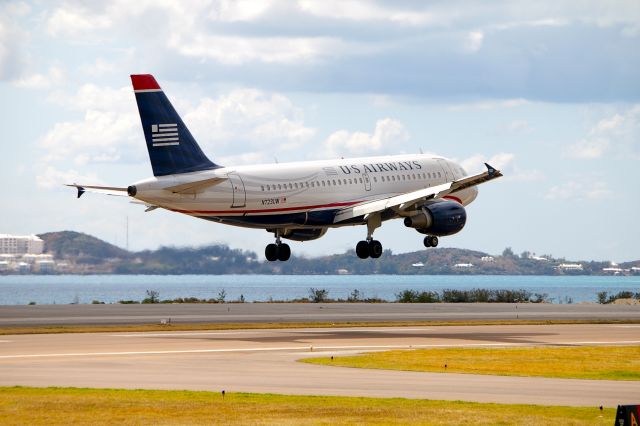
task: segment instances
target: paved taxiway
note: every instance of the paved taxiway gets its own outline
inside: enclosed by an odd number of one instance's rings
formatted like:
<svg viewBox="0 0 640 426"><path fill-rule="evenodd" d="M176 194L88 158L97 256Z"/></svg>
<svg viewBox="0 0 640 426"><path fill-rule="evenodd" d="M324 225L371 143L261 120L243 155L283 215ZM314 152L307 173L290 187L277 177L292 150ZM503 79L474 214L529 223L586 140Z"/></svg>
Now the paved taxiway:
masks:
<svg viewBox="0 0 640 426"><path fill-rule="evenodd" d="M107 305L68 305L0 306L0 326L71 325L105 325L158 323L165 318L174 323L287 322L321 322L388 321L511 320L518 319L541 320L590 320L603 319L608 320L631 319L640 320L640 306L625 305L571 304L502 304L498 303L420 304L382 303L377 304L349 303L316 304L312 303L246 303L242 304L166 304L132 305L113 304Z"/></svg>
<svg viewBox="0 0 640 426"><path fill-rule="evenodd" d="M640 382L553 379L371 370L312 365L296 362L301 357L341 355L373 350L454 346L580 345L593 344L640 344L640 325L583 325L413 327L255 330L139 333L115 333L0 336L0 385L107 387L114 388L185 389L221 391L271 392L289 394L336 395L419 398L492 402L546 404L555 405L614 406L621 403L636 403L640 392Z"/></svg>

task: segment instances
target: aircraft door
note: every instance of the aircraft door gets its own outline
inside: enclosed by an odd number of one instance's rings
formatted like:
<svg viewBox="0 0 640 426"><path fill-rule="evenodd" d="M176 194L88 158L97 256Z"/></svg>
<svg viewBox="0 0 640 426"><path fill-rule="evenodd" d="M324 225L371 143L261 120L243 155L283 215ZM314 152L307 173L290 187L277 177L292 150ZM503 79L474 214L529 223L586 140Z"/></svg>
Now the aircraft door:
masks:
<svg viewBox="0 0 640 426"><path fill-rule="evenodd" d="M233 197L232 208L246 207L246 192L244 184L242 178L237 173L233 172L227 175L231 184L232 188Z"/></svg>
<svg viewBox="0 0 640 426"><path fill-rule="evenodd" d="M363 173L362 175L364 186L366 191L370 191L371 189L371 182L368 173Z"/></svg>
<svg viewBox="0 0 640 426"><path fill-rule="evenodd" d="M450 182L454 180L454 177L452 172L447 161L446 160L438 159L437 161L444 173L446 180L445 182Z"/></svg>

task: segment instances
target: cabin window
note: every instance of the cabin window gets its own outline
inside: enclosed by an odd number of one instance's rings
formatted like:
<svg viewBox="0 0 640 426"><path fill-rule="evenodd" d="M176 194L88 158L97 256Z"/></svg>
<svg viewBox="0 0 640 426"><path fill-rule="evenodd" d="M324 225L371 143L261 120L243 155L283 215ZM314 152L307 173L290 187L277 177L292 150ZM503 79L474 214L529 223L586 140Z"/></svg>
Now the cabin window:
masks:
<svg viewBox="0 0 640 426"><path fill-rule="evenodd" d="M343 184L346 185L347 184L347 180L345 179L343 179Z"/></svg>
<svg viewBox="0 0 640 426"><path fill-rule="evenodd" d="M363 181L362 178L359 178L359 183L361 183L362 185Z"/></svg>
<svg viewBox="0 0 640 426"><path fill-rule="evenodd" d="M325 181L321 181L322 183L323 188L325 185Z"/></svg>
<svg viewBox="0 0 640 426"><path fill-rule="evenodd" d="M351 179L348 180L348 181L350 185L353 184L353 180Z"/></svg>
<svg viewBox="0 0 640 426"><path fill-rule="evenodd" d="M438 176L440 179L441 175L441 172L438 172Z"/></svg>
<svg viewBox="0 0 640 426"><path fill-rule="evenodd" d="M374 183L377 183L377 179L374 175L373 179Z"/></svg>
<svg viewBox="0 0 640 426"><path fill-rule="evenodd" d="M265 187L263 186L261 186L261 190L264 191L265 189Z"/></svg>

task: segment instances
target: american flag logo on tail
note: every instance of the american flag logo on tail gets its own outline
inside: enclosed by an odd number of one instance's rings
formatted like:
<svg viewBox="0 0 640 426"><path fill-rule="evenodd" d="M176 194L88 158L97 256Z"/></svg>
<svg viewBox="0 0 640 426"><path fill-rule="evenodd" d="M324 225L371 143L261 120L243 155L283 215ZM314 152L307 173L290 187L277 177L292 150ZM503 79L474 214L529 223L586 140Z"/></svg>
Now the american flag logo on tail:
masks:
<svg viewBox="0 0 640 426"><path fill-rule="evenodd" d="M152 143L154 147L171 146L179 145L179 137L177 123L171 124L152 124L151 129Z"/></svg>

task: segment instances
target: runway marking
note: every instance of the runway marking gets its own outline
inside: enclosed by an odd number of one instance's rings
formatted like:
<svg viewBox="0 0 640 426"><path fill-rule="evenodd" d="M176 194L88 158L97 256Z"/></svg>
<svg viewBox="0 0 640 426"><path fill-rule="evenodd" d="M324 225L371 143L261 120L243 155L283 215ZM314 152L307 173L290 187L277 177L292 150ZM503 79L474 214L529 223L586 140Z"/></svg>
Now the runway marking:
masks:
<svg viewBox="0 0 640 426"><path fill-rule="evenodd" d="M434 328L419 328L407 329L399 328L361 329L362 328L346 329L342 328L336 329L315 329L311 330L307 329L269 330L274 333L283 334L301 334L299 333L312 334L343 333L358 332L396 332L401 331L405 332L432 331ZM192 332L180 332L180 331L164 333L141 333L115 334L109 335L112 337L171 337L209 335L226 335L233 336L243 334L257 334L265 330L244 330L238 331L228 330L230 331Z"/></svg>
<svg viewBox="0 0 640 426"><path fill-rule="evenodd" d="M315 350L354 350L358 349L362 350L367 349L408 349L438 347L462 347L509 346L522 345L524 344L506 343L479 343L477 344L461 344L457 345L443 344L395 345L374 345L330 346L315 346L311 345L284 347L252 348L232 348L210 349L177 350L155 351L134 351L112 352L70 353L38 354L2 355L0 359L31 358L62 357L106 356L125 355L145 355L162 354L215 353L246 352L265 352L288 351L307 351L312 352Z"/></svg>
<svg viewBox="0 0 640 426"><path fill-rule="evenodd" d="M79 353L28 354L10 355L1 355L0 359L38 358L69 357L108 356L151 355L174 354L222 353L243 352L266 352L289 351L305 351L312 352L315 350L321 351L334 350L369 350L402 349L437 348L460 347L502 347L533 346L525 343L477 343L475 344L436 344L396 345L354 345L332 346L315 346L311 345L284 347L248 348L193 349L187 350L143 351L101 352ZM574 345L597 344L638 344L640 341L612 341L604 342L600 341L598 342L550 342L546 345Z"/></svg>
<svg viewBox="0 0 640 426"><path fill-rule="evenodd" d="M0 343L8 343L12 341L9 340L0 340Z"/></svg>

